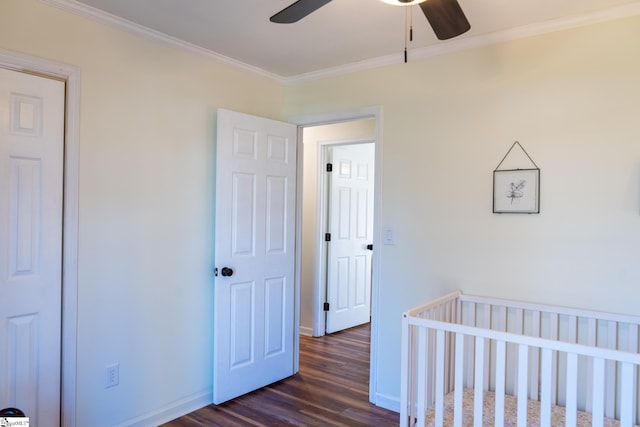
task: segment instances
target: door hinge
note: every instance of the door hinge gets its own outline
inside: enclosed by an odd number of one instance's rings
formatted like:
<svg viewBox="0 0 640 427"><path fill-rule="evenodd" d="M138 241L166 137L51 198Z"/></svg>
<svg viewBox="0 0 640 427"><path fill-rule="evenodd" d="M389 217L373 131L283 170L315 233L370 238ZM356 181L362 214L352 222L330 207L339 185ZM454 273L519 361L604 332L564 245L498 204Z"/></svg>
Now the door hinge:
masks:
<svg viewBox="0 0 640 427"><path fill-rule="evenodd" d="M332 163L327 163L326 166L326 171L328 172L332 172L333 168L333 167Z"/></svg>
<svg viewBox="0 0 640 427"><path fill-rule="evenodd" d="M325 233L325 242L330 242L331 240L331 233Z"/></svg>
<svg viewBox="0 0 640 427"><path fill-rule="evenodd" d="M324 311L328 311L330 310L330 306L328 302L325 302L324 305Z"/></svg>

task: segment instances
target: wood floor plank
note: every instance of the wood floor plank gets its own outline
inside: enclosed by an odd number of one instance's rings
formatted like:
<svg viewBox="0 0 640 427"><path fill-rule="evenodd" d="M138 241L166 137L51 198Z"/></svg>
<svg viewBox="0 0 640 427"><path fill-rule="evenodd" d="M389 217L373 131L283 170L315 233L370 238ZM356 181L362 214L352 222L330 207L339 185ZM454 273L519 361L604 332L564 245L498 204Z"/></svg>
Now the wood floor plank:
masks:
<svg viewBox="0 0 640 427"><path fill-rule="evenodd" d="M300 340L300 371L296 375L220 405L210 405L163 425L162 427L223 427L254 426L258 427L287 426L382 427L399 425L399 414L368 403L369 383L369 358L370 324L322 337L316 338L302 336Z"/></svg>

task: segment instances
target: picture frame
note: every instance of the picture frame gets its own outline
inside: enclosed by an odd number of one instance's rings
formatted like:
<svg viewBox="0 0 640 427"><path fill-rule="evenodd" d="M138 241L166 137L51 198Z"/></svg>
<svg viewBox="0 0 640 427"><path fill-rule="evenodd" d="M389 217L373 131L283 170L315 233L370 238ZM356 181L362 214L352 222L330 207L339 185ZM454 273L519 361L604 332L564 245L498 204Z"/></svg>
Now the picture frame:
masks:
<svg viewBox="0 0 640 427"><path fill-rule="evenodd" d="M513 213L536 214L540 212L540 168L530 169L494 170L493 174L493 213Z"/></svg>

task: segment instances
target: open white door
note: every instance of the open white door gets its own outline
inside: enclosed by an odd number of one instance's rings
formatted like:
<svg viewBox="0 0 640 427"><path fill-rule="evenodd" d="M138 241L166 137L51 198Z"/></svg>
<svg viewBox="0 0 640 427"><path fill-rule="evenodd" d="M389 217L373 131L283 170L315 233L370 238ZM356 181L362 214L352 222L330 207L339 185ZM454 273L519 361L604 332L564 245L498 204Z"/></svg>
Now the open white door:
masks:
<svg viewBox="0 0 640 427"><path fill-rule="evenodd" d="M8 70L0 69L0 326L0 407L18 407L29 417L31 425L59 426L60 421L62 241L62 204L65 86L64 82Z"/></svg>
<svg viewBox="0 0 640 427"><path fill-rule="evenodd" d="M368 247L373 241L374 171L375 152L373 143L342 146L334 146L329 148L332 167L329 177L328 230L330 237L327 254L327 295L328 307L326 319L326 332L331 333L371 321L371 268L372 252Z"/></svg>
<svg viewBox="0 0 640 427"><path fill-rule="evenodd" d="M214 300L213 401L218 404L292 375L294 371L294 306L296 163L296 149L297 129L294 125L221 109L218 111L217 132L215 248L216 269Z"/></svg>

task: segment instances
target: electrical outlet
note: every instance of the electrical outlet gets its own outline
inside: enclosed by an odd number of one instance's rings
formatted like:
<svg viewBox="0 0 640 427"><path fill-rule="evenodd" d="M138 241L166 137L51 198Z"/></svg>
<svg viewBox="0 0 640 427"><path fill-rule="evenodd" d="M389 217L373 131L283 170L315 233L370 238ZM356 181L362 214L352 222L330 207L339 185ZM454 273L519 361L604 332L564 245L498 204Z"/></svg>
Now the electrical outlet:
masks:
<svg viewBox="0 0 640 427"><path fill-rule="evenodd" d="M105 367L105 388L108 388L116 386L119 384L119 364L115 364L109 365Z"/></svg>

